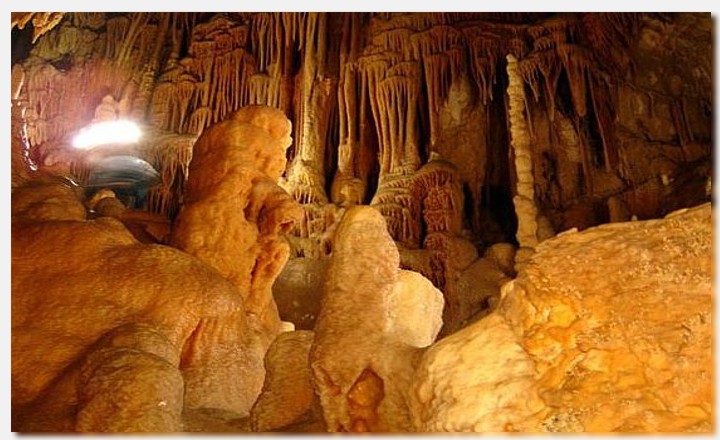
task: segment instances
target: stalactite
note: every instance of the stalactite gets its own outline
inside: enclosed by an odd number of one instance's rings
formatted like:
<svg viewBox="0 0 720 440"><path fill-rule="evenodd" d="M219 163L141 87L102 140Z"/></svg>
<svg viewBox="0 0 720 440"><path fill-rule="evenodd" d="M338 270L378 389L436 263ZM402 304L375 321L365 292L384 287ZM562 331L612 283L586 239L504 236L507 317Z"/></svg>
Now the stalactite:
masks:
<svg viewBox="0 0 720 440"><path fill-rule="evenodd" d="M339 123L339 138L341 143L346 145L352 142L358 138L357 121L358 117L357 110L356 66L352 63L345 63L341 68L339 85L338 102L340 118Z"/></svg>
<svg viewBox="0 0 720 440"><path fill-rule="evenodd" d="M166 130L170 128L169 115L170 111L167 106L172 98L172 94L173 84L169 82L160 82L155 88L153 94L151 106L151 113L150 120L153 126Z"/></svg>
<svg viewBox="0 0 720 440"><path fill-rule="evenodd" d="M210 94L211 95L210 106L213 110L213 122L217 122L223 120L226 114L231 110L231 106L227 99L229 98L234 91L232 88L233 82L233 76L237 75L236 67L233 63L234 58L229 50L228 52L216 55L214 59L213 73L211 82L212 88Z"/></svg>
<svg viewBox="0 0 720 440"><path fill-rule="evenodd" d="M544 93L542 94L547 105L548 118L553 122L555 114L555 96L557 92L557 86L561 71L561 64L555 51L550 49L546 49L539 51L534 51L525 58L518 62L518 70L522 78L529 86L533 93L536 103L541 95L540 90L542 85Z"/></svg>
<svg viewBox="0 0 720 440"><path fill-rule="evenodd" d="M272 34L275 28L273 13L262 13L254 14L252 18L250 31L252 48L256 56L257 66L258 72L266 72L275 55L273 51L275 47Z"/></svg>
<svg viewBox="0 0 720 440"><path fill-rule="evenodd" d="M257 104L266 105L274 107L278 107L280 103L279 97L280 87L280 77L261 73L256 73L248 78L249 86L249 91L248 104Z"/></svg>
<svg viewBox="0 0 720 440"><path fill-rule="evenodd" d="M439 25L432 27L425 31L414 34L411 38L414 59L419 59L426 54L442 53L452 48L462 45L465 41L462 32L450 26Z"/></svg>
<svg viewBox="0 0 720 440"><path fill-rule="evenodd" d="M133 13L130 13L129 24L127 30L119 41L123 41L121 45L118 49L114 58L117 66L125 66L131 56L131 52L136 40L141 34L150 17L150 13L140 12Z"/></svg>
<svg viewBox="0 0 720 440"><path fill-rule="evenodd" d="M192 81L192 77L188 78L189 75L183 75L175 87L176 98L175 100L177 107L177 120L172 127L172 131L181 132L183 127L187 124L188 112L191 111L190 104L195 92L196 86L194 81Z"/></svg>
<svg viewBox="0 0 720 440"><path fill-rule="evenodd" d="M149 211L163 215L170 219L174 218L181 200L185 182L187 178L189 164L192 158L192 149L197 136L187 135L152 133L144 145L145 159L157 169L160 175L161 184L151 188L148 194L147 206Z"/></svg>
<svg viewBox="0 0 720 440"><path fill-rule="evenodd" d="M568 79L571 91L575 113L580 117L584 117L587 111L586 96L587 89L586 74L592 66L586 49L574 44L563 44L557 44L557 51Z"/></svg>
<svg viewBox="0 0 720 440"><path fill-rule="evenodd" d="M420 164L418 148L417 129L417 101L420 89L420 67L417 62L400 62L403 56L392 51L381 55L376 53L373 45L359 60L363 86L366 90L378 135L380 172L378 188L371 202L386 218L388 230L393 237L411 247L419 247L419 221L412 217L412 205L415 201L409 196L410 175Z"/></svg>
<svg viewBox="0 0 720 440"><path fill-rule="evenodd" d="M390 142L387 136L387 130L385 127L385 118L381 117L382 110L378 102L378 96L377 91L379 82L383 79L388 65L395 61L392 57L393 54L385 55L364 55L359 60L364 89L363 94L367 95L369 99L370 109L378 131L380 172L382 178L389 170L389 153L386 149Z"/></svg>
<svg viewBox="0 0 720 440"><path fill-rule="evenodd" d="M393 52L401 55L401 61L407 61L411 59L417 59L411 52L412 48L411 41L414 32L410 29L405 27L397 27L375 34L372 39L371 44L381 47L384 51Z"/></svg>
<svg viewBox="0 0 720 440"><path fill-rule="evenodd" d="M28 108L30 112L29 118L38 118L44 120L55 113L57 109L49 109L56 101L53 96L59 72L51 66L46 64L33 72L33 75L28 75L27 90L30 100ZM30 145L37 145L32 139ZM29 137L35 137L30 132Z"/></svg>
<svg viewBox="0 0 720 440"><path fill-rule="evenodd" d="M244 64L245 56L245 50L237 46L230 54L230 64L233 68L235 70L231 76L231 80L229 92L229 105L231 111L235 111L241 107L240 99L242 94L242 82L245 77L246 71Z"/></svg>
<svg viewBox="0 0 720 440"><path fill-rule="evenodd" d="M473 28L470 28L474 30L466 30L465 35L467 40L470 62L471 71L477 85L481 101L485 106L493 97L493 88L496 78L496 67L500 60L500 55L503 49L500 35L484 31L478 31Z"/></svg>
<svg viewBox="0 0 720 440"><path fill-rule="evenodd" d="M305 45L300 48L303 58L301 73L296 78L295 95L295 156L290 166L284 186L295 199L302 204L325 204L328 200L325 190L324 164L327 135L330 125L329 116L335 103L336 80L323 76L320 66L325 63L326 51L324 39L327 23L325 14L309 13L304 21L305 25Z"/></svg>
<svg viewBox="0 0 720 440"><path fill-rule="evenodd" d="M203 106L212 107L212 100L214 96L212 88L213 82L214 49L215 45L214 41L203 41L196 44L197 52L196 59L193 65L197 70L196 75L201 83L207 86L203 90L207 90L207 94L201 95L199 105Z"/></svg>
<svg viewBox="0 0 720 440"><path fill-rule="evenodd" d="M614 114L611 101L612 97L609 85L604 86L598 79L591 79L590 90L594 114L597 122L602 141L604 156L604 163L606 171L610 172L614 172L619 162L617 146L617 140L615 135L614 120Z"/></svg>
<svg viewBox="0 0 720 440"><path fill-rule="evenodd" d="M155 87L156 73L157 69L156 64L150 61L143 71L138 87L135 98L132 103L130 114L131 119L138 120L138 121L145 120L151 103L153 91Z"/></svg>
<svg viewBox="0 0 720 440"><path fill-rule="evenodd" d="M188 123L187 129L187 133L198 135L200 135L204 129L210 125L211 117L211 110L207 107L197 107L193 112Z"/></svg>
<svg viewBox="0 0 720 440"><path fill-rule="evenodd" d="M521 76L523 80L530 88L533 93L533 96L536 102L540 99L540 72L537 54L533 53L531 55L519 61L517 66L519 75Z"/></svg>
<svg viewBox="0 0 720 440"><path fill-rule="evenodd" d="M440 136L439 115L440 105L445 102L451 84L465 68L465 52L461 45L464 37L461 32L450 26L439 25L432 27L425 31L412 35L411 40L412 58L419 60L422 64L427 92L431 145L435 145Z"/></svg>
<svg viewBox="0 0 720 440"><path fill-rule="evenodd" d="M351 13L344 13L342 33L343 37L340 47L340 69L338 85L338 150L337 168L331 188L331 197L334 202L344 206L350 204L359 204L363 202L364 196L365 184L362 179L363 173L356 161L359 155L359 149L364 145L361 141L361 125L365 119L359 115L364 115L365 101L363 82L360 76L358 63L360 28L359 15Z"/></svg>

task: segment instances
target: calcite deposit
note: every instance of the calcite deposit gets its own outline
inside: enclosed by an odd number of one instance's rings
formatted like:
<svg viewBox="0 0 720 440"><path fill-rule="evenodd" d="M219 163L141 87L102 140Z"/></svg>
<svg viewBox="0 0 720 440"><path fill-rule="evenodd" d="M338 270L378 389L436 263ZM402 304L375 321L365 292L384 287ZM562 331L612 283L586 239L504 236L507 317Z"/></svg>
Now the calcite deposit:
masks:
<svg viewBox="0 0 720 440"><path fill-rule="evenodd" d="M406 393L419 349L432 343L440 330L443 301L442 294L423 276L413 272L400 270L398 250L389 234L383 216L372 207L351 207L343 217L333 239L333 252L330 258L319 316L315 325L315 335L309 358L313 373L314 383L322 405L325 420L330 432L406 432L409 428Z"/></svg>
<svg viewBox="0 0 720 440"><path fill-rule="evenodd" d="M602 225L582 232L570 231L542 243L518 277L503 286L503 298L495 312L432 346L423 356L413 381L413 423L420 432L710 432L713 428L713 411L712 238L713 222L711 206L706 204L674 213L663 219Z"/></svg>
<svg viewBox="0 0 720 440"><path fill-rule="evenodd" d="M11 12L10 124L11 206L11 429L21 432L292 433L325 432L709 432L713 427L711 228L713 188L713 19L709 12L34 12ZM125 128L90 143L85 136L107 123Z"/></svg>
<svg viewBox="0 0 720 440"><path fill-rule="evenodd" d="M108 216L89 221L76 189L67 182L54 180L34 182L13 191L12 232L12 378L13 432L89 432L177 432L183 430L181 415L190 402L240 413L249 410L246 379L233 371L248 363L248 351L241 349L251 340L244 305L235 287L214 269L175 248L139 243L120 221Z"/></svg>

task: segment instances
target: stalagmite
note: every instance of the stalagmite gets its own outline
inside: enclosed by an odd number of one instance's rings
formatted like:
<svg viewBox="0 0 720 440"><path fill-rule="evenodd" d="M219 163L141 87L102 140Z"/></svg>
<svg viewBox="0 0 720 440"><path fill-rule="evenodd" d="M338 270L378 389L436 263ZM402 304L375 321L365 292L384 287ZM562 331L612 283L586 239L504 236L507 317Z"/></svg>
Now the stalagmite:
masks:
<svg viewBox="0 0 720 440"><path fill-rule="evenodd" d="M684 260L703 270L711 257L695 235L709 234L695 209L652 224L643 221L712 199L712 21L708 13L471 12L230 12L58 12L12 13L11 166L13 241L12 424L21 431L90 432L267 432L598 431L709 430L713 408L707 399L705 274L675 266ZM148 162L159 175L137 209L123 192L93 187L98 157L120 152ZM75 149L72 138L90 123L129 118L143 131L139 141ZM622 336L632 337L636 363L628 363ZM695 293L675 299L676 280ZM690 252L671 238L683 236L698 248ZM651 294L658 286L670 309ZM659 244L644 228L668 239ZM623 285L636 286L628 301ZM578 269L590 281L575 280Z"/></svg>
<svg viewBox="0 0 720 440"><path fill-rule="evenodd" d="M509 99L508 114L511 146L515 161L516 183L515 194L513 201L518 221L517 239L521 248L516 256L516 264L520 267L524 264L538 242L537 235L537 223L536 218L538 214L534 199L534 188L533 184L531 138L527 128L525 99L522 80L518 73L517 60L513 55L507 55L507 70L509 82L507 93Z"/></svg>
<svg viewBox="0 0 720 440"><path fill-rule="evenodd" d="M328 432L406 432L410 429L406 390L419 349L432 343L441 325L442 295L428 280L416 273L399 269L399 255L380 213L371 207L351 207L343 217L333 239L333 251L328 269L324 295L315 329L315 336L310 353L310 360L315 386L320 398Z"/></svg>
<svg viewBox="0 0 720 440"><path fill-rule="evenodd" d="M264 375L262 359L269 344L282 328L271 290L271 285L289 256L289 247L280 234L288 232L300 218L301 211L288 195L275 183L285 167L285 150L290 144L291 124L279 110L251 105L231 114L230 118L205 130L193 147L193 158L190 163L183 207L176 219L170 240L171 245L187 252L213 267L236 287L243 301L253 335L253 340L248 348L249 357L244 376L246 412L260 392ZM213 220L209 223L208 212L214 212ZM245 207L239 212L237 206Z"/></svg>

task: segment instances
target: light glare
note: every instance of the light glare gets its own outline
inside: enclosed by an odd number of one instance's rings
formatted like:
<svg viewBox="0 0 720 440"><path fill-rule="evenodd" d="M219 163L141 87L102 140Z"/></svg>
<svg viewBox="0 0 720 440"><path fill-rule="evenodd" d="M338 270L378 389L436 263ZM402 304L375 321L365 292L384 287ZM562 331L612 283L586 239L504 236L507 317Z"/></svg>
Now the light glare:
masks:
<svg viewBox="0 0 720 440"><path fill-rule="evenodd" d="M100 145L115 144L136 143L141 136L141 132L139 128L134 122L125 120L115 120L111 121L105 121L93 124L81 130L73 140L73 147L80 149L90 149Z"/></svg>

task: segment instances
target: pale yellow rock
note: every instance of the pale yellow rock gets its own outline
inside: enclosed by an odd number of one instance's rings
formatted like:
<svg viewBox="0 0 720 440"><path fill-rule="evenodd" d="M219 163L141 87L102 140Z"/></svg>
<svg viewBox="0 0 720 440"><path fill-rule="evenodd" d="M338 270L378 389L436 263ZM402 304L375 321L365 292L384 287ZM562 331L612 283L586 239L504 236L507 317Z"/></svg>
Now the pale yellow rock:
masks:
<svg viewBox="0 0 720 440"><path fill-rule="evenodd" d="M357 206L347 209L335 233L320 312L315 328L315 339L309 356L316 390L320 398L328 431L375 432L407 432L411 429L407 405L407 390L420 349L433 341L440 328L443 296L430 282L419 274L400 270L398 250L389 234L382 214L370 206Z"/></svg>
<svg viewBox="0 0 720 440"><path fill-rule="evenodd" d="M417 272L405 270L400 270L395 284L387 299L388 318L385 330L388 334L388 338L394 342L414 347L426 347L433 343L439 332L442 325L442 314L444 302L441 295L436 295L437 291L429 280Z"/></svg>
<svg viewBox="0 0 720 440"><path fill-rule="evenodd" d="M457 332L436 343L424 353L412 382L410 402L414 429L420 432L497 432L506 431L543 407L534 387L535 370L533 361L518 343L516 336L502 316L493 314Z"/></svg>
<svg viewBox="0 0 720 440"><path fill-rule="evenodd" d="M709 203L655 220L607 224L580 232L566 233L542 242L517 278L502 287L502 299L496 312L430 347L423 357L412 383L412 415L415 428L421 431L622 432L708 432L713 427L712 291L712 213Z"/></svg>

